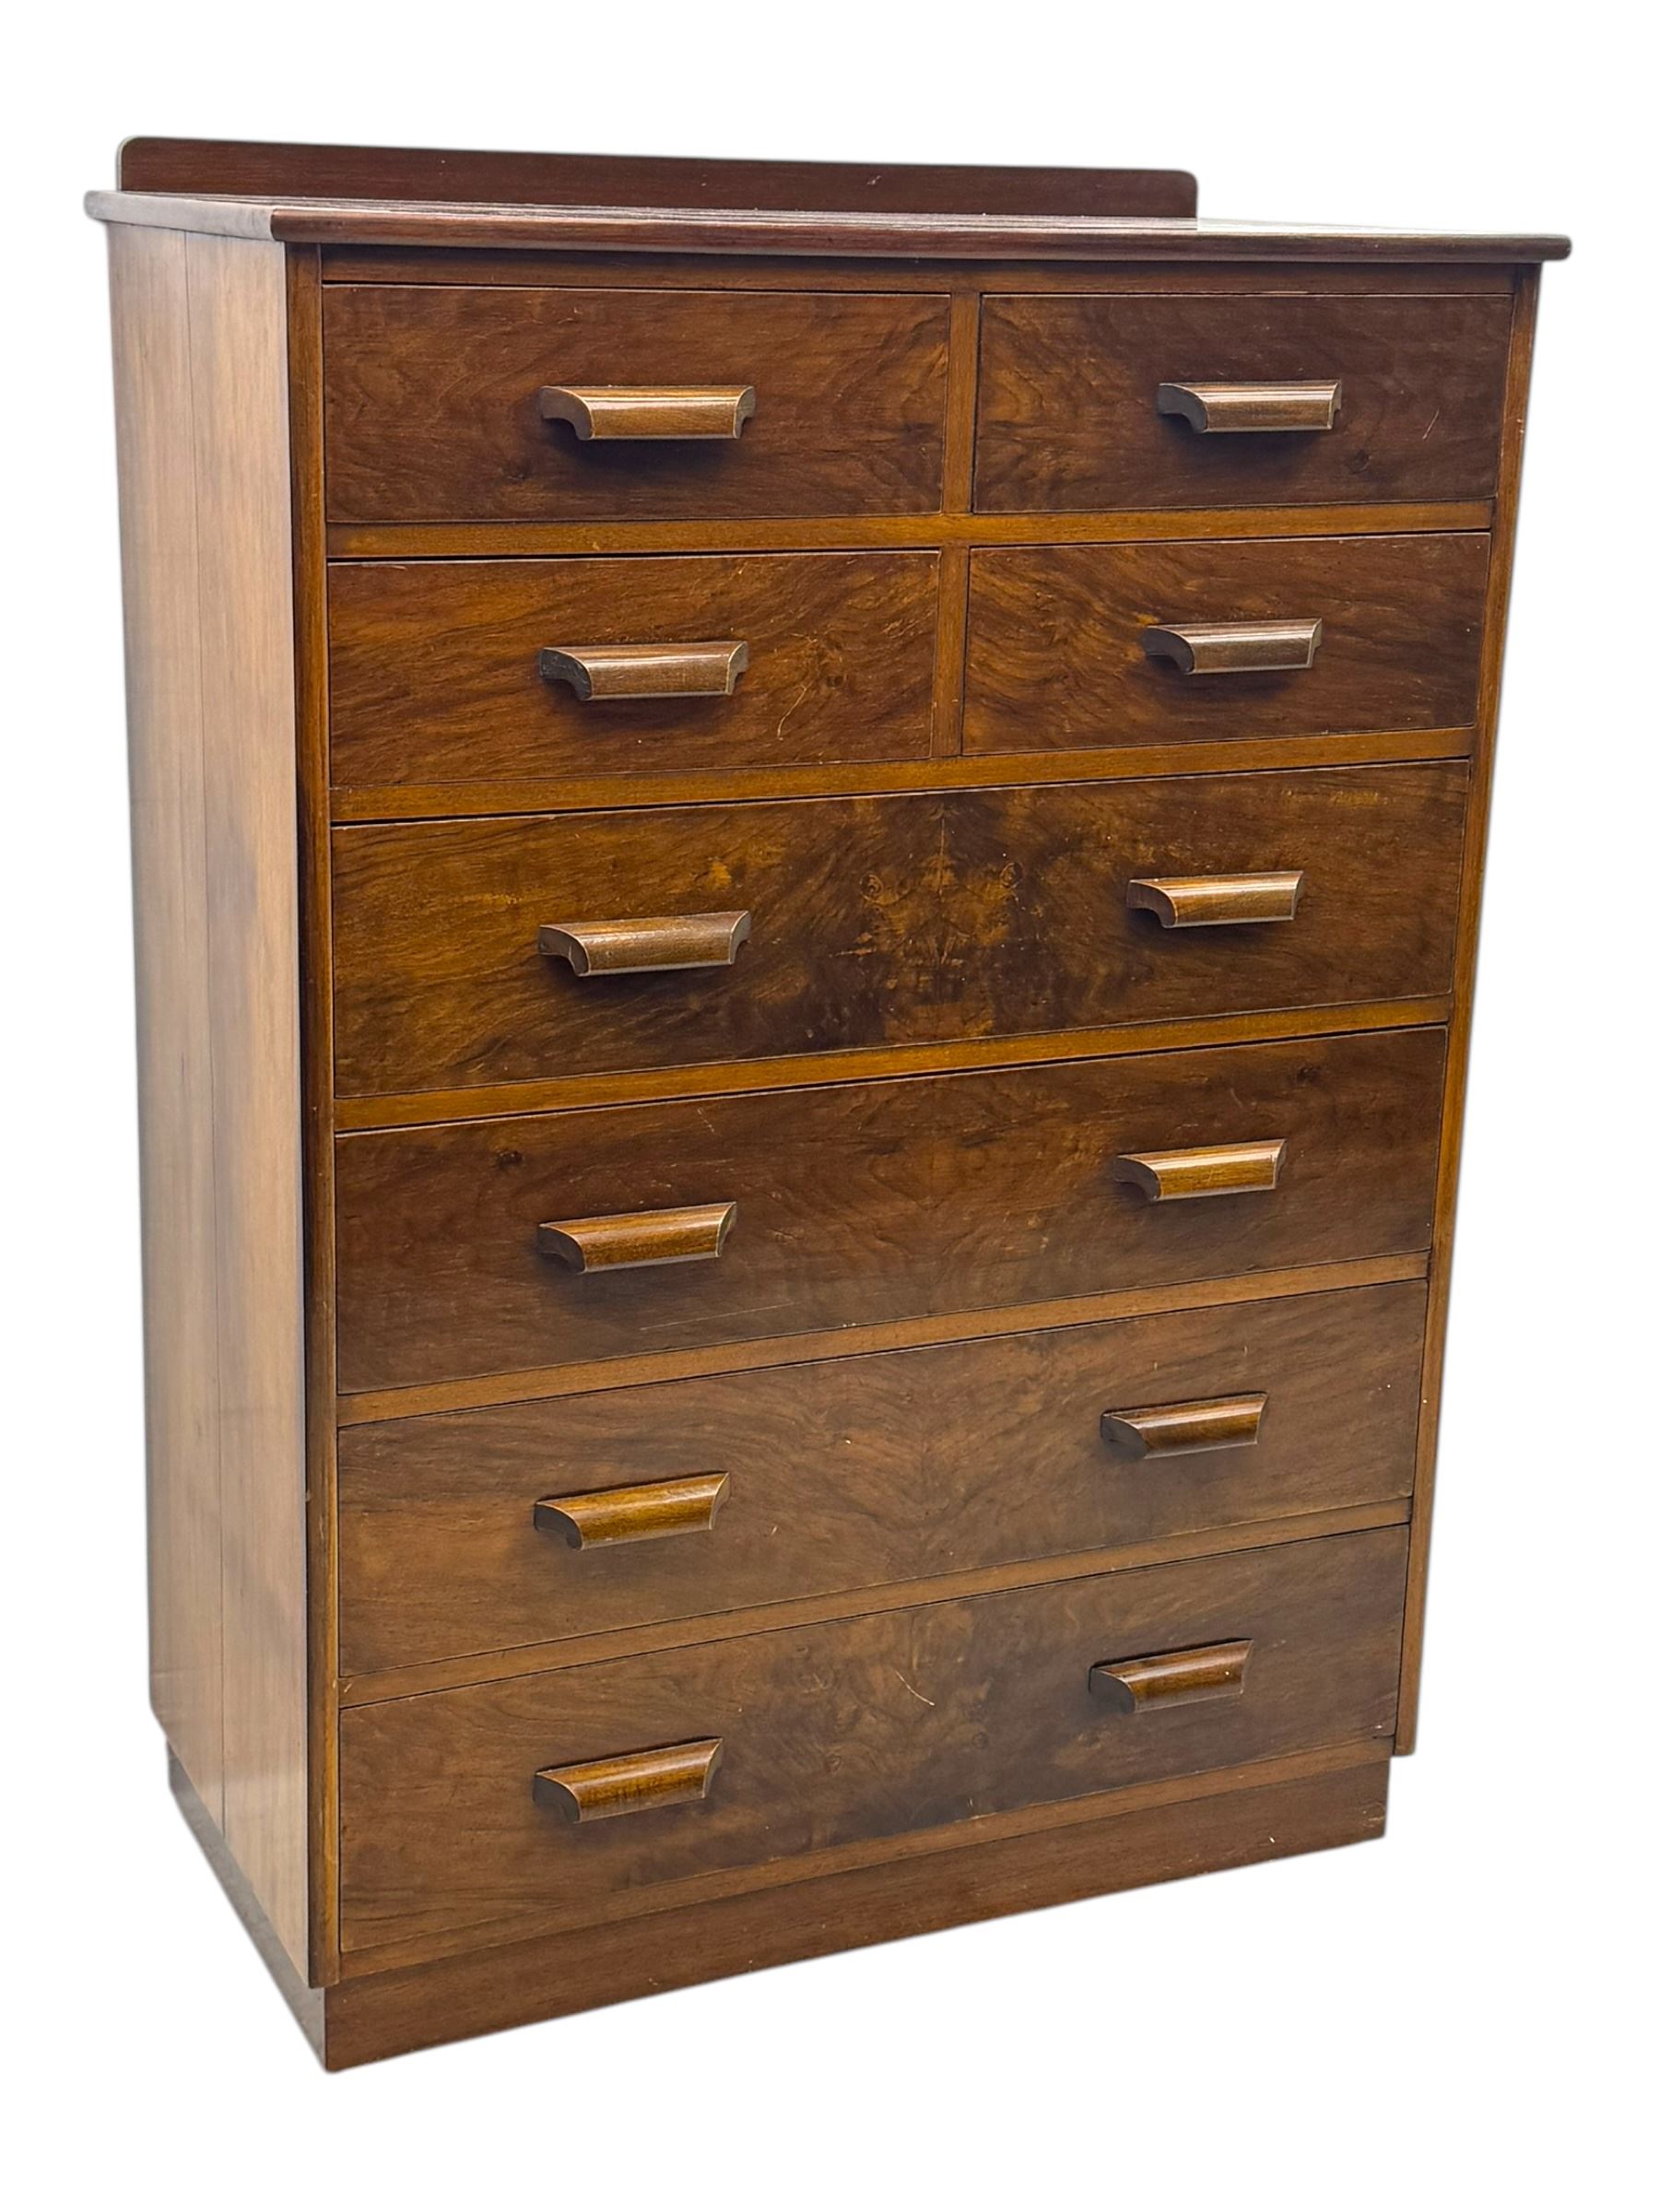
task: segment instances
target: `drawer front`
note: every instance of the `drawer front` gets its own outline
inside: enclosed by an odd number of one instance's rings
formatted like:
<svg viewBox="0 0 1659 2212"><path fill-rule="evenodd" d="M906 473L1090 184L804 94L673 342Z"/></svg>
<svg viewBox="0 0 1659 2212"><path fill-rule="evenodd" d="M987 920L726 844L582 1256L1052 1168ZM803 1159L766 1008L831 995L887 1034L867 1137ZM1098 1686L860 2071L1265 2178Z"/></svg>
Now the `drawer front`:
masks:
<svg viewBox="0 0 1659 2212"><path fill-rule="evenodd" d="M1248 1046L351 1135L335 1147L340 1387L354 1391L752 1339L1425 1249L1429 1241L1438 1143L1444 1032L1419 1030ZM1130 1155L1282 1142L1277 1184L1172 1202L1150 1197ZM1221 1178L1251 1182L1262 1164L1254 1155Z"/></svg>
<svg viewBox="0 0 1659 2212"><path fill-rule="evenodd" d="M1456 765L1048 786L878 799L685 807L539 819L363 827L335 833L335 1035L339 1089L351 1095L470 1085L1435 994L1449 989L1467 772ZM579 973L571 956L536 950L547 925L745 912L750 928L742 948L677 945L638 934L630 952L645 971ZM1194 926L1130 900L1159 895L1130 886L1272 874L1300 876L1292 920ZM675 967L688 954L729 964Z"/></svg>
<svg viewBox="0 0 1659 2212"><path fill-rule="evenodd" d="M1495 488L1511 310L1507 297L1184 296L988 297L982 310L975 504L983 512L1196 508L1310 502L1467 500L1491 497ZM1160 385L1340 384L1333 427L1226 430L1227 402L1202 410L1198 422L1159 409Z"/></svg>
<svg viewBox="0 0 1659 2212"><path fill-rule="evenodd" d="M836 1853L881 1857L883 1841L1008 1812L1293 1752L1387 1737L1393 1728L1403 1604L1405 1531L1393 1529L922 1606L351 1709L340 1729L342 1938L347 1951L436 1938L482 1924L581 1925L698 1893L740 1890L761 1866ZM721 1747L704 1795L642 1793L625 1816L575 1821L532 1794L535 1776L665 1746ZM1250 1645L1239 1694L1157 1700L1127 1712L1089 1688L1090 1667L1240 1641Z"/></svg>
<svg viewBox="0 0 1659 2212"><path fill-rule="evenodd" d="M928 553L334 564L329 576L331 761L336 785L388 785L926 759L930 749L937 589L937 558ZM652 688L677 679L645 662L631 677L645 696L581 696L571 680L541 674L541 653L571 646L684 647L708 641L741 642L747 659L731 689L666 696Z"/></svg>
<svg viewBox="0 0 1659 2212"><path fill-rule="evenodd" d="M1488 542L1484 534L988 549L972 555L964 735L967 752L1466 727L1475 720ZM1176 658L1147 649L1179 626L1319 623L1311 665L1187 674Z"/></svg>
<svg viewBox="0 0 1659 2212"><path fill-rule="evenodd" d="M328 287L324 305L324 362L327 504L331 521L695 519L936 511L940 500L948 303L943 296L399 286ZM735 436L579 436L573 424L544 415L545 390L753 387L755 410Z"/></svg>
<svg viewBox="0 0 1659 2212"><path fill-rule="evenodd" d="M359 1673L1080 1552L1406 1497L1412 1485L1425 1292L1418 1282L1191 1312L349 1428L339 1442L341 1666ZM724 1495L687 1500L688 1485L723 1476Z"/></svg>

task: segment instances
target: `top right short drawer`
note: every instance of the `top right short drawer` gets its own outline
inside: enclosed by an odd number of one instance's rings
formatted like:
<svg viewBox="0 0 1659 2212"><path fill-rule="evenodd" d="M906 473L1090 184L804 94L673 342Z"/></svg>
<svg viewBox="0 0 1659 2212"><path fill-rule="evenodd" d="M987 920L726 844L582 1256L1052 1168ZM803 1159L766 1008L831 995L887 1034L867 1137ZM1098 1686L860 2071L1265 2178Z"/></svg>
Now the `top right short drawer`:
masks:
<svg viewBox="0 0 1659 2212"><path fill-rule="evenodd" d="M1511 309L1507 295L987 295L982 305L974 506L986 513L1485 500L1495 490ZM1261 418L1260 387L1299 386L1300 396L1274 406L1287 427L1234 427ZM1330 386L1337 386L1334 408L1320 406ZM1198 388L1185 400L1172 387Z"/></svg>

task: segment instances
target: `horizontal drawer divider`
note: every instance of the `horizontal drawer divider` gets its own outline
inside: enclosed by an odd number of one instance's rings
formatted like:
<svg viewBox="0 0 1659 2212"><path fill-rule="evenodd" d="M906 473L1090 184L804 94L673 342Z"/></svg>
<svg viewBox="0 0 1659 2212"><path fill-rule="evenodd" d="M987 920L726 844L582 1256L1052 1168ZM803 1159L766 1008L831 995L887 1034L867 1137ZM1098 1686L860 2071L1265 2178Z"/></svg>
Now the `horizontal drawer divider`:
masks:
<svg viewBox="0 0 1659 2212"><path fill-rule="evenodd" d="M1409 1499L1391 1499L1370 1504L1274 1518L1229 1527L1179 1533L1144 1543L1011 1562L907 1583L827 1593L811 1597L671 1620L362 1674L341 1681L338 1702L344 1709L700 1644L993 1593L1403 1524L1410 1520Z"/></svg>
<svg viewBox="0 0 1659 2212"><path fill-rule="evenodd" d="M794 520L709 520L677 522L506 523L490 522L333 524L326 532L326 556L340 560L631 552L851 550L888 547L934 547L947 543L1044 545L1249 537L1299 537L1423 532L1486 531L1492 524L1492 500L1454 501L997 514L968 512L895 515L816 516Z"/></svg>
<svg viewBox="0 0 1659 2212"><path fill-rule="evenodd" d="M434 1092L336 1100L334 1123L338 1135L502 1118L533 1112L841 1084L898 1076L957 1073L1147 1053L1200 1046L1352 1034L1386 1029L1438 1026L1451 1019L1452 1000L1440 996L1326 1007L1299 1008L935 1044L901 1045L588 1077L574 1077Z"/></svg>
<svg viewBox="0 0 1659 2212"><path fill-rule="evenodd" d="M1258 1790L1386 1762L1394 1747L1390 1738L1335 1744L1238 1765L1124 1786L1082 1797L1051 1801L973 1819L827 1848L794 1857L717 1870L668 1885L611 1895L602 1923L585 1912L539 1914L533 1927L523 1917L473 1925L424 1939L348 1949L342 1959L342 1978L352 1980L451 1956L513 1945L540 1936L640 1918L729 1897L829 1877L869 1865L928 1857L1007 1839L1098 1821L1238 1791Z"/></svg>
<svg viewBox="0 0 1659 2212"><path fill-rule="evenodd" d="M1349 1262L1324 1263L1138 1290L1114 1292L777 1337L758 1338L672 1353L629 1355L435 1383L405 1385L336 1397L336 1419L341 1428L441 1411L470 1409L602 1389L800 1363L820 1359L994 1336L1052 1327L1417 1279L1427 1275L1429 1253L1419 1251Z"/></svg>
<svg viewBox="0 0 1659 2212"><path fill-rule="evenodd" d="M1425 732L1337 734L1301 738L1199 740L1097 749L1055 749L1035 754L944 755L906 762L724 771L643 771L587 778L527 778L513 781L336 787L331 794L332 819L336 825L507 818L516 815L871 795L947 789L990 789L1246 772L1277 773L1306 768L1405 765L1467 757L1473 749L1474 730L1467 726Z"/></svg>

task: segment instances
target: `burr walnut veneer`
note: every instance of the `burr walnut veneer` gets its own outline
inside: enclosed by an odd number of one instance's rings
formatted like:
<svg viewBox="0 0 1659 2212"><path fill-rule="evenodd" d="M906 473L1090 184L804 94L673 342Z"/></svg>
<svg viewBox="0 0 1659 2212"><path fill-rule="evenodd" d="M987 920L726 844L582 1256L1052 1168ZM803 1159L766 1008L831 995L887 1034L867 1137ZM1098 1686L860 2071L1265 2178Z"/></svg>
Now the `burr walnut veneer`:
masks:
<svg viewBox="0 0 1659 2212"><path fill-rule="evenodd" d="M1184 174L632 160L135 140L91 210L111 226L135 829L146 1277L153 1696L181 1804L299 2017L332 2066L831 1949L1380 1833L1389 1757L1414 1741L1438 1402L1479 894L1537 271L1565 242L1200 224Z"/></svg>

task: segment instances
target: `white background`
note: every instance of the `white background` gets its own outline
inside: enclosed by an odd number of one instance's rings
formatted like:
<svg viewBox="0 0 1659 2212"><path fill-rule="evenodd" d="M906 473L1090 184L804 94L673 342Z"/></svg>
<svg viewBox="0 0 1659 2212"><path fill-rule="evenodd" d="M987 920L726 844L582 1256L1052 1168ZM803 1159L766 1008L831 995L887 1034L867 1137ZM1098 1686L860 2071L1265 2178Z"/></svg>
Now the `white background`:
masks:
<svg viewBox="0 0 1659 2212"><path fill-rule="evenodd" d="M1659 1669L1653 1648L1653 1107L1654 330L1637 322L1652 293L1651 56L1634 8L1216 7L679 6L236 9L219 5L23 16L8 36L6 451L6 841L7 1389L8 1843L18 1852L6 1954L14 2091L44 2163L13 2201L57 2206L154 2188L173 2204L756 2206L1102 2203L1175 2207L1631 2205L1637 2117L1651 2106L1648 1792ZM1574 258L1546 275L1512 627L1463 1197L1421 1751L1396 1768L1387 1841L772 1972L328 2078L315 2065L176 1817L145 1693L137 1246L117 545L102 240L77 207L129 133L723 155L1192 167L1211 216L1573 233Z"/></svg>

